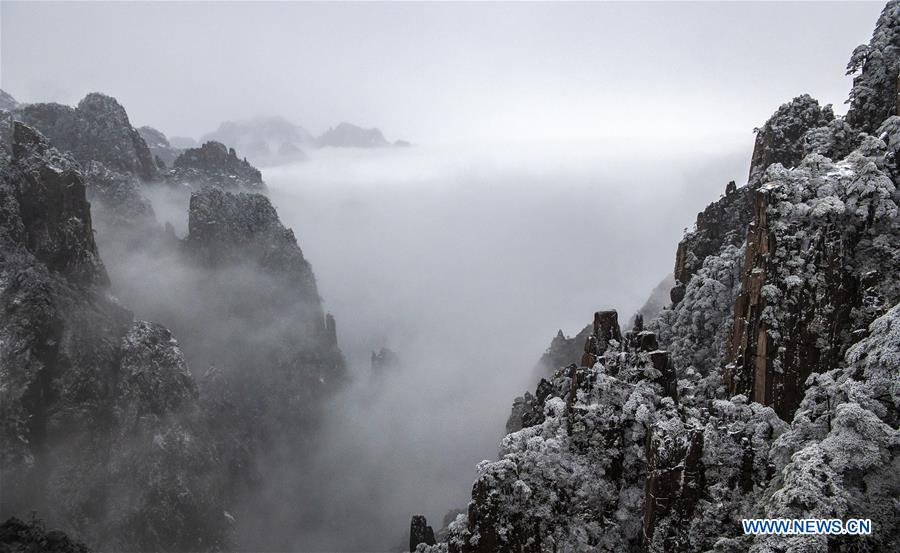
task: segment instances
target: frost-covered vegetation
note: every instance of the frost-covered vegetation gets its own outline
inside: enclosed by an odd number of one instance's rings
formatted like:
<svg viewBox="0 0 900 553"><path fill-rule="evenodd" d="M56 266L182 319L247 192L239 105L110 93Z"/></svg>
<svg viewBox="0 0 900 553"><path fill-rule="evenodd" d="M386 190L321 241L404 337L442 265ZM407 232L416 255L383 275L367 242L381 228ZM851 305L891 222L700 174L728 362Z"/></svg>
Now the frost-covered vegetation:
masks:
<svg viewBox="0 0 900 553"><path fill-rule="evenodd" d="M682 239L677 255L672 302L642 328L613 339L588 327L582 338L586 354L579 359L576 340L557 335L544 359L567 365L515 403L498 460L480 463L468 510L446 528L447 542L419 550L461 552L526 551L751 551L758 552L891 551L900 549L900 428L900 200L896 154L900 144L897 91L900 44L900 2L888 3L870 43L854 52L849 70L861 72L854 81L850 114L843 119L805 94L782 106L759 130L747 186L728 188L725 195L699 215L696 227ZM740 519L753 518L871 518L874 530L872 536L744 536Z"/></svg>

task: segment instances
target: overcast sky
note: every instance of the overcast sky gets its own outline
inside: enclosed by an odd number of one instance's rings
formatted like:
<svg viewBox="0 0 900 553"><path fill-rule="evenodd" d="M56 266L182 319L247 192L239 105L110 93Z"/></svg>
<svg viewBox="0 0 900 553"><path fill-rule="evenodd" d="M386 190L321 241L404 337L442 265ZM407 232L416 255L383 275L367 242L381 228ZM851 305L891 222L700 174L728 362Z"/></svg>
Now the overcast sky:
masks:
<svg viewBox="0 0 900 553"><path fill-rule="evenodd" d="M843 111L850 80L841 73L854 46L868 40L883 3L671 3L529 4L439 3L402 4L272 3L24 3L2 0L2 87L20 100L74 103L90 91L103 91L121 100L136 125L152 124L170 135L199 136L224 120L271 114L283 115L317 133L343 120L381 128L389 139L406 138L422 143L547 139L580 141L622 135L638 136L707 137L750 132L781 103L805 91Z"/></svg>

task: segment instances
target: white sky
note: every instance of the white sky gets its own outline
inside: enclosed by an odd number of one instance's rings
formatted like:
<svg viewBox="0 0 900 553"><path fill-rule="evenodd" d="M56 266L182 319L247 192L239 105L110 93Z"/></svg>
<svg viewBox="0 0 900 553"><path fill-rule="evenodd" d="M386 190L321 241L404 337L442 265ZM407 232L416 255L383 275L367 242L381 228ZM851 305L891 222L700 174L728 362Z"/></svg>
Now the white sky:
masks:
<svg viewBox="0 0 900 553"><path fill-rule="evenodd" d="M317 133L343 120L382 128L389 139L406 138L421 143L536 141L588 141L612 137L658 135L698 142L749 132L783 102L805 91L843 111L850 80L841 72L854 46L868 40L883 3L499 3L184 3L24 3L2 0L0 86L21 101L56 101L74 103L90 91L102 91L120 99L136 125L150 124L170 135L199 136L224 120L271 114L283 115Z"/></svg>

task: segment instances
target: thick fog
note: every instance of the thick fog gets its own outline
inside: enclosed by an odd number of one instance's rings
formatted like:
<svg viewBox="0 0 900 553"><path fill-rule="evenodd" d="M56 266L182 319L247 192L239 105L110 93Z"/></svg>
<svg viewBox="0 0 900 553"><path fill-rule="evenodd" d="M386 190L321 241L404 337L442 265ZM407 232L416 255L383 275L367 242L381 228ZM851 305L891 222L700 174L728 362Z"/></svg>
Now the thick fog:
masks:
<svg viewBox="0 0 900 553"><path fill-rule="evenodd" d="M339 342L350 364L354 384L330 406L324 446L320 451L315 505L329 514L324 525L301 537L301 546L325 549L386 547L402 544L411 514L422 512L438 528L447 509L466 507L477 461L494 457L513 398L535 387L534 365L559 328L572 336L590 320L594 309L616 307L624 323L644 303L653 287L672 269L675 247L682 231L705 202L720 195L728 179L740 179L747 170L747 144L728 144L718 151L689 154L670 144L645 142L647 149L667 152L648 165L637 144L609 144L578 150L479 151L419 148L373 152L325 151L308 162L263 170L284 223L293 227L316 272L326 308L337 316ZM372 375L369 354L385 346L399 354L400 366Z"/></svg>
<svg viewBox="0 0 900 553"><path fill-rule="evenodd" d="M755 127L789 98L807 92L840 111L850 83L839 71L855 46L867 39L882 4L342 4L200 3L32 4L3 1L0 86L21 101L74 102L95 89L118 98L134 123L196 138L226 121L264 115L284 116L317 134L341 121L380 127L389 139L410 139L414 148L310 149L308 161L261 168L273 204L312 265L325 310L336 316L339 345L348 363L349 384L326 402L323 426L293 464L264 460L264 491L237 513L236 537L239 550L372 551L403 546L411 514L425 514L437 531L447 510L466 507L478 460L494 457L512 401L536 385L534 366L558 329L574 336L599 308L616 308L624 325L673 267L676 245L700 209L723 194L728 180L745 183ZM178 256L107 248L101 227L98 240L117 295L139 317L166 319L187 351L210 363L221 342L203 343L202 324L223 325L217 310L184 291L209 275L179 266ZM180 238L187 234L187 195L146 187L159 222L171 222ZM395 351L401 362L373 375L369 356L383 347ZM247 328L247 343L277 335L267 329ZM255 275L242 273L233 281L251 285ZM192 334L177 332L187 313ZM227 335L241 340L242 328L229 328Z"/></svg>
<svg viewBox="0 0 900 553"><path fill-rule="evenodd" d="M478 461L495 456L513 398L536 386L535 364L559 328L574 336L600 308L617 308L624 325L673 267L676 244L698 210L722 193L728 180L745 178L753 135L748 131L744 139L696 151L659 139L560 146L490 148L417 146L412 148L317 150L306 162L262 168L270 197L285 225L291 227L315 272L324 307L337 318L338 342L348 362L349 384L326 400L322 428L284 437L280 452L257 460L263 485L237 506L236 534L238 550L357 551L389 550L404 544L411 514L424 513L437 530L449 509L465 508ZM103 213L98 210L99 244L119 298L141 317L159 320L174 329L203 388L208 364L231 372L255 346L268 347L287 336L277 321L233 316L236 295L242 305L270 294L271 282L242 268L222 273L183 265L178 255L114 246L122 242L103 233ZM187 195L164 187L146 188L160 222L171 222L180 237L187 233ZM396 352L400 363L373 372L370 354L386 347ZM248 386L257 386L252 374L243 376Z"/></svg>

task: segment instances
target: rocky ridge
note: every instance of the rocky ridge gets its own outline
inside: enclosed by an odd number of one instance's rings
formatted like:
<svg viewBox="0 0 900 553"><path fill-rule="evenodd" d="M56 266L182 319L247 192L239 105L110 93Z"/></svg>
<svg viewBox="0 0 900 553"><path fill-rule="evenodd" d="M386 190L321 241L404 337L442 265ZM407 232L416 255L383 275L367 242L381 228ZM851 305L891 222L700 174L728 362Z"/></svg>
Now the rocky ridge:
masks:
<svg viewBox="0 0 900 553"><path fill-rule="evenodd" d="M108 295L106 273L96 250L84 182L73 159L53 148L40 133L16 121L10 137L12 157L0 176L0 251L0 308L5 316L0 320L3 423L0 432L5 512L36 510L91 543L116 549L125 547L191 549L220 547L226 540L226 524L213 480L199 477L217 462L197 416L197 391L178 345L166 328L136 319Z"/></svg>
<svg viewBox="0 0 900 553"><path fill-rule="evenodd" d="M0 197L0 303L7 316L0 324L0 358L8 388L4 388L3 479L21 483L4 489L3 516L37 511L47 520L94 547L119 550L217 551L230 545L237 525L253 525L253 498L277 485L269 480L281 464L300 464L318 422L319 407L341 384L345 370L333 317L324 314L313 274L291 230L284 227L266 196L260 172L218 143L183 152L170 169L145 172L145 142L114 99L92 94L75 108L42 103L0 114L4 179ZM188 235L183 239L157 221L150 194L183 200L188 216ZM165 322L166 326L137 320L111 296L111 290L149 319ZM51 132L50 138L20 121L26 116ZM84 133L76 152L65 151L76 133Z"/></svg>
<svg viewBox="0 0 900 553"><path fill-rule="evenodd" d="M167 180L176 186L180 185L195 189L211 186L235 190L265 191L265 186L260 172L245 159L238 158L234 148L229 149L219 142L210 141L197 148L191 148L183 151L173 162L173 168L167 176Z"/></svg>
<svg viewBox="0 0 900 553"><path fill-rule="evenodd" d="M39 131L58 149L71 153L75 159L81 163L97 161L116 171L131 174L145 180L151 180L158 177L158 170L149 149L137 130L132 127L124 108L113 98L99 93L90 93L74 107L51 103L38 103L25 105L15 111L16 118Z"/></svg>
<svg viewBox="0 0 900 553"><path fill-rule="evenodd" d="M747 186L727 185L725 195L699 215L696 227L678 245L672 303L645 324L640 316L631 331L622 334L613 312L597 312L577 352L576 341L559 334L546 357L564 366L515 403L497 461L481 462L467 511L439 533L446 541L410 547L419 552L578 551L752 551L758 553L824 551L889 551L900 547L895 498L900 494L900 419L900 341L900 291L895 280L900 268L900 198L896 165L900 2L886 5L869 45L855 51L849 69L857 71L847 116L841 119L806 95L781 107L758 132ZM764 516L778 518L871 518L875 532L870 536L745 536L739 520Z"/></svg>

